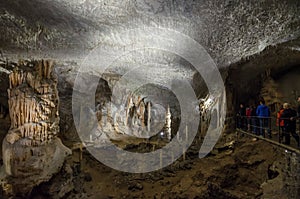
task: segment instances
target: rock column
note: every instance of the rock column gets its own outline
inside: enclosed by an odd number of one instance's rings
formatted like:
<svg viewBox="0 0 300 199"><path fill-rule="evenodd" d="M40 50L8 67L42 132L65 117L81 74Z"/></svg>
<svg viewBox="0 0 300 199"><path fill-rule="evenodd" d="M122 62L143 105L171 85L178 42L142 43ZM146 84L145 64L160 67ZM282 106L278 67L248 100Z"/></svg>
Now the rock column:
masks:
<svg viewBox="0 0 300 199"><path fill-rule="evenodd" d="M3 142L3 157L4 167L6 175L10 176L10 182L14 188L14 192L19 192L23 194L28 193L35 186L50 179L52 175L58 172L62 166L67 155L71 154L71 151L63 145L57 135L59 131L59 102L57 88L57 79L52 71L53 66L53 62L49 61L34 61L32 62L20 63L9 76L8 102L9 106L9 112L11 120L11 127Z"/></svg>

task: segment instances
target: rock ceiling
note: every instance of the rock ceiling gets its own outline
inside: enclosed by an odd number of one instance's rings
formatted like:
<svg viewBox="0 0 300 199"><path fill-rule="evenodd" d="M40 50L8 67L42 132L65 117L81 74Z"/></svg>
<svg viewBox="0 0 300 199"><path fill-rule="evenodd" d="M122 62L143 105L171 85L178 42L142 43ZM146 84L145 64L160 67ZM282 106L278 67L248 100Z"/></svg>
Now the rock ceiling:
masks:
<svg viewBox="0 0 300 199"><path fill-rule="evenodd" d="M207 52L219 68L243 65L245 69L243 77L239 71L232 75L241 79L245 76L250 79L261 73L273 63L279 69L288 65L296 65L300 59L300 2L296 0L281 1L277 0L258 0L250 1L228 0L222 2L206 0L201 1L163 0L126 0L122 1L112 0L34 0L28 1L20 0L2 1L0 3L0 23L2 27L0 31L0 36L2 59L15 60L22 58L50 58L55 59L57 64L56 71L59 75L60 82L64 82L58 89L67 96L68 85L72 86L78 69L87 56L95 49L99 48L103 50L120 52L120 57L112 65L109 71L121 75L138 66L143 66L146 71L165 80L182 78L186 78L193 82L195 87L201 87L202 81L195 80L194 70L191 64L177 54L156 49L142 49L126 54L122 54L123 47L134 43L134 38L141 38L135 35L123 35L127 30L146 28L161 28L176 31L198 42ZM147 37L160 38L154 32L144 31L137 34ZM182 48L190 48L182 43ZM262 58L257 61L257 57L262 55ZM259 68L255 72L251 71L255 68ZM253 75L249 76L249 69ZM249 62L251 58L255 60Z"/></svg>
<svg viewBox="0 0 300 199"><path fill-rule="evenodd" d="M117 34L122 30L144 27L161 27L175 30L187 35L199 42L208 52L219 66L226 66L248 56L261 52L268 46L286 42L298 38L300 34L300 2L296 0L281 1L277 0L249 1L227 0L221 3L216 1L191 1L169 0L165 1L157 0L135 0L131 1L103 0L34 0L30 1L14 0L12 1L0 1L0 22L2 26L0 33L1 49L4 55L19 53L26 57L33 56L51 57L59 59L68 59L75 60L85 57L89 50L101 45L109 47L122 45L122 35ZM296 45L295 49L300 48Z"/></svg>

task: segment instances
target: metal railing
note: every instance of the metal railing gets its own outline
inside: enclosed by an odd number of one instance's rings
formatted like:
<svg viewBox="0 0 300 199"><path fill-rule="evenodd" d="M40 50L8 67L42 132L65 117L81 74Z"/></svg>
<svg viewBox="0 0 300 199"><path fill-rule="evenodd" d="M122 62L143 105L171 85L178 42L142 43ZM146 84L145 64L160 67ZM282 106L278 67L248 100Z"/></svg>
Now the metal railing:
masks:
<svg viewBox="0 0 300 199"><path fill-rule="evenodd" d="M300 144L299 132L300 132L300 117L288 118L265 117L253 116L236 116L236 128L255 135L265 138L267 137L275 142L276 138L278 143L282 144L291 145L291 136L296 140L297 146L295 147L299 148Z"/></svg>

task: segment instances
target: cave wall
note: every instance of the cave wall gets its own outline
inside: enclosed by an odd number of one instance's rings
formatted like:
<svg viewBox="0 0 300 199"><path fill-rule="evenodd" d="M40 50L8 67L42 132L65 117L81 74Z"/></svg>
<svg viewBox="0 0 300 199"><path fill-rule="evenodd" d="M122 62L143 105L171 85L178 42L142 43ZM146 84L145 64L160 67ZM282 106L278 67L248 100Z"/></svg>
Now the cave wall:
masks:
<svg viewBox="0 0 300 199"><path fill-rule="evenodd" d="M281 96L278 96L280 102L287 101L291 103L295 101L295 96L291 96L290 89L284 89L283 85L287 86L289 84L293 85L289 87L296 87L298 81L296 73L298 66L300 62L300 51L293 49L291 43L288 42L283 44L269 47L262 52L245 59L228 67L228 78L226 82L230 87L233 94L233 106L237 109L240 103L245 103L250 105L254 103L257 105L259 99L262 94L262 89L271 78L276 85L276 89ZM282 78L288 79L294 77L293 80L282 80ZM274 89L267 86L265 89L269 90ZM294 41L296 45L300 39ZM269 95L267 91L266 95Z"/></svg>
<svg viewBox="0 0 300 199"><path fill-rule="evenodd" d="M284 73L276 79L274 80L276 81L278 85L278 89L280 93L282 93L283 96L282 101L288 102L292 104L293 107L296 107L296 101L298 97L300 94L300 78L299 80L300 74L300 69L299 65L298 65Z"/></svg>

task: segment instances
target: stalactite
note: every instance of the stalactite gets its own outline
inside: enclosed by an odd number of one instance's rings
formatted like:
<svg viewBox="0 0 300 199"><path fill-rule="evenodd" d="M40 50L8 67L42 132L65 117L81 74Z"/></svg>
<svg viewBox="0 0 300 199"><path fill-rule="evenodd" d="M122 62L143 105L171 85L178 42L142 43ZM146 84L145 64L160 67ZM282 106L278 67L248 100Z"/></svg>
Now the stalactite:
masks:
<svg viewBox="0 0 300 199"><path fill-rule="evenodd" d="M28 101L30 100L25 99L26 103L26 122L29 122L30 106L30 105Z"/></svg>
<svg viewBox="0 0 300 199"><path fill-rule="evenodd" d="M43 76L41 76L45 78L47 76L48 64L46 60L43 60Z"/></svg>
<svg viewBox="0 0 300 199"><path fill-rule="evenodd" d="M25 65L17 66L9 76L9 84L8 95L9 99L8 103L10 112L9 113L11 120L11 125L10 132L12 132L16 129L19 129L20 137L31 139L33 142L23 142L26 143L40 143L34 140L40 141L41 140L46 141L50 140L57 135L58 123L55 122L59 116L58 111L58 93L56 88L57 80L52 75L53 62L51 61L44 60L31 63L36 65L30 70L23 70ZM56 126L52 128L47 128L53 124ZM47 78L47 83L43 80ZM19 62L24 64L26 62ZM52 133L51 129L54 129Z"/></svg>
<svg viewBox="0 0 300 199"><path fill-rule="evenodd" d="M127 126L128 125L129 115L129 111L132 103L132 99L131 96L129 96L126 107L126 114L125 125Z"/></svg>
<svg viewBox="0 0 300 199"><path fill-rule="evenodd" d="M28 126L26 125L25 127L24 138L28 137Z"/></svg>
<svg viewBox="0 0 300 199"><path fill-rule="evenodd" d="M145 105L143 101L140 102L140 108L139 106L140 111L140 115L141 125L144 129L145 126L145 116L144 118L145 111Z"/></svg>
<svg viewBox="0 0 300 199"><path fill-rule="evenodd" d="M50 79L52 70L54 63L51 59L49 62L48 76L48 79Z"/></svg>
<svg viewBox="0 0 300 199"><path fill-rule="evenodd" d="M22 107L21 105L22 109L21 113L22 119L22 124L23 126L26 122L25 117L25 95L26 94L22 93L22 100L21 98Z"/></svg>
<svg viewBox="0 0 300 199"><path fill-rule="evenodd" d="M38 76L38 77L42 77L42 63L43 62L39 61L37 66Z"/></svg>
<svg viewBox="0 0 300 199"><path fill-rule="evenodd" d="M24 126L22 126L21 128L20 126L21 137L24 138Z"/></svg>
<svg viewBox="0 0 300 199"><path fill-rule="evenodd" d="M30 125L29 133L28 138L33 139L33 128L32 127L34 126Z"/></svg>

